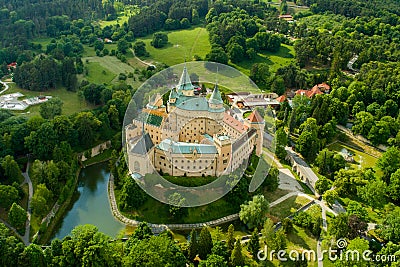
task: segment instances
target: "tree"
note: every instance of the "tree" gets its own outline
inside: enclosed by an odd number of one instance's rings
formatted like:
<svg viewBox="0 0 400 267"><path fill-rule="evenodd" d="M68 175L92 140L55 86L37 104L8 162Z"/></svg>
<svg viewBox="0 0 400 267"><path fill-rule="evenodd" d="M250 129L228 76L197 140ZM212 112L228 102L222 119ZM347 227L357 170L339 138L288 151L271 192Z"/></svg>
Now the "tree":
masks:
<svg viewBox="0 0 400 267"><path fill-rule="evenodd" d="M180 26L183 30L184 29L190 28L191 24L188 18L182 18L180 22Z"/></svg>
<svg viewBox="0 0 400 267"><path fill-rule="evenodd" d="M328 179L326 177L322 176L317 180L315 184L315 188L318 194L322 195L323 194L332 187L332 182Z"/></svg>
<svg viewBox="0 0 400 267"><path fill-rule="evenodd" d="M252 233L249 243L248 248L249 246L249 251L253 257L254 260L257 260L257 254L260 249L259 239L258 230L259 229L255 228Z"/></svg>
<svg viewBox="0 0 400 267"><path fill-rule="evenodd" d="M135 55L139 57L146 56L150 55L149 54L146 49L146 44L142 41L139 41L135 42L135 43L133 47Z"/></svg>
<svg viewBox="0 0 400 267"><path fill-rule="evenodd" d="M284 218L282 221L282 229L284 230L285 234L288 234L292 232L293 230L293 224L292 220L288 218Z"/></svg>
<svg viewBox="0 0 400 267"><path fill-rule="evenodd" d="M288 6L286 0L282 0L280 4L280 11L281 15L283 15L287 14L288 10Z"/></svg>
<svg viewBox="0 0 400 267"><path fill-rule="evenodd" d="M264 63L256 63L252 65L250 72L250 79L260 87L264 89L267 87L268 82L270 78L270 73L268 64Z"/></svg>
<svg viewBox="0 0 400 267"><path fill-rule="evenodd" d="M158 32L153 34L153 38L150 44L154 47L157 48L161 48L165 46L168 42L168 35L164 33L160 32Z"/></svg>
<svg viewBox="0 0 400 267"><path fill-rule="evenodd" d="M169 213L174 217L182 217L186 215L187 215L187 209L184 207L183 207L186 201L187 200L183 197L177 192L174 193L168 196L169 209Z"/></svg>
<svg viewBox="0 0 400 267"><path fill-rule="evenodd" d="M382 170L383 174L383 179L386 183L386 184L390 185L390 178L391 174L397 171L400 167L400 149L396 147L389 147L386 152L385 151L379 159L378 158L377 166Z"/></svg>
<svg viewBox="0 0 400 267"><path fill-rule="evenodd" d="M41 116L46 119L53 119L55 116L60 115L61 115L63 103L59 98L55 97L51 98L51 99L40 105L40 111L39 111Z"/></svg>
<svg viewBox="0 0 400 267"><path fill-rule="evenodd" d="M400 169L398 169L395 173L391 174L390 181L390 183L387 189L389 189L387 191L391 199L393 199L395 201L399 201L400 199ZM378 192L377 196L376 193L377 188L375 188L371 186L371 194L374 194L373 197L377 201L382 201L378 204L382 204L381 202L384 201L384 196L383 199L378 200L380 193ZM378 191L383 191L385 187L378 189Z"/></svg>
<svg viewBox="0 0 400 267"><path fill-rule="evenodd" d="M48 203L48 201L51 201L53 195L51 191L47 189L46 185L44 184L38 184L35 192L32 198L32 200L31 204L33 212L37 215L45 215L49 208Z"/></svg>
<svg viewBox="0 0 400 267"><path fill-rule="evenodd" d="M125 54L126 54L127 51L130 45L128 41L124 38L120 39L117 43L117 49L120 53Z"/></svg>
<svg viewBox="0 0 400 267"><path fill-rule="evenodd" d="M362 111L358 113L357 112L356 117L354 122L354 126L352 127L352 131L357 134L360 134L364 136L367 136L371 129L374 124L375 119L374 118L371 113L364 111Z"/></svg>
<svg viewBox="0 0 400 267"><path fill-rule="evenodd" d="M196 229L192 229L190 233L190 238L188 248L188 257L189 261L193 261L196 256L198 252L198 247L197 234L195 230Z"/></svg>
<svg viewBox="0 0 400 267"><path fill-rule="evenodd" d="M367 211L359 202L351 200L347 206L347 213L350 215L355 215L359 218L364 221L367 221L368 219L368 213Z"/></svg>
<svg viewBox="0 0 400 267"><path fill-rule="evenodd" d="M11 207L10 212L9 210L8 217L10 222L15 228L20 230L24 228L27 217L26 211L20 206L14 202Z"/></svg>
<svg viewBox="0 0 400 267"><path fill-rule="evenodd" d="M279 95L283 95L285 92L285 84L283 78L280 76L275 76L271 85L271 90Z"/></svg>
<svg viewBox="0 0 400 267"><path fill-rule="evenodd" d="M211 250L213 245L211 235L207 227L203 227L199 235L198 244L198 253L200 258L202 259L206 259L209 254L211 254Z"/></svg>
<svg viewBox="0 0 400 267"><path fill-rule="evenodd" d="M236 43L232 43L228 48L227 52L228 56L232 62L232 63L236 63L241 62L244 58L244 51L241 45L240 45Z"/></svg>
<svg viewBox="0 0 400 267"><path fill-rule="evenodd" d="M129 177L124 180L124 183L122 187L120 199L120 207L124 210L126 210L139 207L145 202L147 198L145 193L135 181Z"/></svg>
<svg viewBox="0 0 400 267"><path fill-rule="evenodd" d="M79 141L80 139L80 144L86 146L90 146L93 142L95 139L95 132L101 124L101 122L94 116L92 112L79 112L75 117L74 125L78 133Z"/></svg>
<svg viewBox="0 0 400 267"><path fill-rule="evenodd" d="M51 122L46 122L41 125L39 129L30 133L30 135L25 138L25 145L29 150L32 153L39 159L50 159L52 155L53 150L59 140L54 130Z"/></svg>
<svg viewBox="0 0 400 267"><path fill-rule="evenodd" d="M199 267L228 267L228 264L226 260L221 256L213 254L210 254L207 259L200 262Z"/></svg>
<svg viewBox="0 0 400 267"><path fill-rule="evenodd" d="M227 245L228 250L231 251L233 250L235 241L234 234L234 227L231 223L228 228L227 235L226 243Z"/></svg>
<svg viewBox="0 0 400 267"><path fill-rule="evenodd" d="M348 233L349 233L348 220L348 215L345 213L340 213L339 215L332 219L332 220L330 224L329 225L329 233L333 235L336 239L344 238L347 237Z"/></svg>
<svg viewBox="0 0 400 267"><path fill-rule="evenodd" d="M269 204L267 200L265 199L263 195L257 195L253 197L252 201L250 201L246 204L242 204L240 207L241 209L239 213L240 220L244 222L249 228L253 228L258 226L262 224L264 221L266 217L266 215L269 209Z"/></svg>
<svg viewBox="0 0 400 267"><path fill-rule="evenodd" d="M210 49L212 50L205 56L206 61L217 62L223 64L227 64L229 59L228 56L222 47L218 46L214 46Z"/></svg>
<svg viewBox="0 0 400 267"><path fill-rule="evenodd" d="M300 127L301 133L297 141L296 146L296 150L297 150L308 160L313 160L315 157L319 149L318 128L316 121L314 118L308 118Z"/></svg>
<svg viewBox="0 0 400 267"><path fill-rule="evenodd" d="M269 246L267 247L272 247L272 242L275 235L274 226L274 224L271 219L267 218L264 222L263 228L261 230L262 237L261 239L265 245Z"/></svg>
<svg viewBox="0 0 400 267"><path fill-rule="evenodd" d="M5 185L0 184L0 207L4 208L5 209L9 209L11 205L19 200L18 190L14 187L13 186Z"/></svg>
<svg viewBox="0 0 400 267"><path fill-rule="evenodd" d="M348 220L348 227L349 231L348 236L350 239L353 239L359 236L367 230L368 226L368 225L365 221L360 219L357 215L349 215Z"/></svg>
<svg viewBox="0 0 400 267"><path fill-rule="evenodd" d="M331 204L331 205L335 203L335 201L339 198L338 194L336 190L327 190L323 195L323 199L325 199L327 203Z"/></svg>
<svg viewBox="0 0 400 267"><path fill-rule="evenodd" d="M379 229L378 234L386 241L392 241L390 242L396 243L400 242L400 209L396 207L396 209L390 212L386 215L382 224L378 227Z"/></svg>
<svg viewBox="0 0 400 267"><path fill-rule="evenodd" d="M138 227L136 228L134 232L131 236L132 239L141 240L149 239L153 234L151 230L151 229L146 222L140 222Z"/></svg>
<svg viewBox="0 0 400 267"><path fill-rule="evenodd" d="M185 266L186 260L179 248L172 239L164 236L152 236L147 240L142 240L134 244L131 248L129 253L123 260L125 266Z"/></svg>
<svg viewBox="0 0 400 267"><path fill-rule="evenodd" d="M287 245L287 240L285 232L281 227L278 231L276 231L275 235L272 241L273 245L273 247L271 247L277 251L280 250L282 250L286 249Z"/></svg>
<svg viewBox="0 0 400 267"><path fill-rule="evenodd" d="M111 127L116 130L120 128L119 115L119 113L115 105L110 105L109 109L108 110L108 115Z"/></svg>
<svg viewBox="0 0 400 267"><path fill-rule="evenodd" d="M11 155L6 155L2 161L1 162L1 167L2 167L4 171L4 176L9 179L7 180L11 183L15 182L19 182L21 175L21 171L18 165L18 164Z"/></svg>
<svg viewBox="0 0 400 267"><path fill-rule="evenodd" d="M275 153L279 160L285 160L287 155L287 151L285 150L286 144L287 146L288 140L287 135L283 127L282 127L278 129L275 134L276 138L276 142Z"/></svg>
<svg viewBox="0 0 400 267"><path fill-rule="evenodd" d="M386 201L385 200L387 190L387 186L383 181L379 180L374 180L376 181L371 181L366 184L365 186L357 188L357 193L358 195L365 203L373 208L382 208ZM391 190L389 191L389 194L394 191ZM400 171L399 173L399 179L400 177ZM394 175L393 173L392 176Z"/></svg>
<svg viewBox="0 0 400 267"><path fill-rule="evenodd" d="M242 252L242 247L240 241L240 239L237 239L235 243L235 245L231 255L230 261L232 266L244 266L244 258Z"/></svg>

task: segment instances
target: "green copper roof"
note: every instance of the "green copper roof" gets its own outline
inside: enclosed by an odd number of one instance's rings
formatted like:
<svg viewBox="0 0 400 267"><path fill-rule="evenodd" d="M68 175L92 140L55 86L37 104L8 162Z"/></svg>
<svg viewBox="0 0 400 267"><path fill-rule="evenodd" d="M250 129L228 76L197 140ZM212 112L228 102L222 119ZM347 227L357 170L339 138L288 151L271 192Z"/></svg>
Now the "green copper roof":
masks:
<svg viewBox="0 0 400 267"><path fill-rule="evenodd" d="M194 90L194 86L193 86L188 73L186 66L185 66L179 82L176 88L177 88L178 93L179 92L183 90Z"/></svg>
<svg viewBox="0 0 400 267"><path fill-rule="evenodd" d="M221 95L219 91L218 86L216 83L212 94L209 100L210 103L215 104L223 104L223 101Z"/></svg>
<svg viewBox="0 0 400 267"><path fill-rule="evenodd" d="M171 91L169 98L170 99L174 99L175 97L175 100L178 96L178 94L176 90L176 89L173 88Z"/></svg>
<svg viewBox="0 0 400 267"><path fill-rule="evenodd" d="M179 142L175 142L168 138L168 139L163 140L157 147L162 150L165 151L170 151L174 154L192 154L194 150L196 150L198 154L217 154L217 150L215 146L214 145L200 144L193 143Z"/></svg>
<svg viewBox="0 0 400 267"><path fill-rule="evenodd" d="M184 96L182 95L178 97L176 103L176 107L177 107L184 110L195 111L199 111L220 112L224 112L225 110L224 108L214 109L210 108L206 98L202 97L194 96Z"/></svg>

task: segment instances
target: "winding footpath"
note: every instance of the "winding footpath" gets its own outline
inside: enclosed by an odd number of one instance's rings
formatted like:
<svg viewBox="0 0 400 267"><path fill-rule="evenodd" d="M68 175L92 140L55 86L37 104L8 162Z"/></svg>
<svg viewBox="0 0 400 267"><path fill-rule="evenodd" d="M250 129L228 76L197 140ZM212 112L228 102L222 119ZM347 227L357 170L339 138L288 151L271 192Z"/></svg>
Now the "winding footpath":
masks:
<svg viewBox="0 0 400 267"><path fill-rule="evenodd" d="M9 87L8 83L4 82L0 80L0 83L4 85L5 88L1 91L0 92L0 96L2 94L9 89Z"/></svg>
<svg viewBox="0 0 400 267"><path fill-rule="evenodd" d="M24 236L21 236L16 229L7 222L1 219L0 220L3 224L4 224L16 234L16 236L20 238L27 247L30 243L29 239L30 235L30 229L31 211L31 207L30 207L33 194L33 186L30 178L28 173L30 165L29 160L27 166L26 171L22 173L24 180L21 185L25 184L26 182L28 185L28 195L27 216L27 220L25 224L25 228L26 227Z"/></svg>
<svg viewBox="0 0 400 267"><path fill-rule="evenodd" d="M28 184L28 191L29 193L28 198L27 213L27 217L25 235L22 237L25 244L25 245L29 245L30 243L29 239L30 235L30 231L31 211L31 202L33 195L33 187L32 182L29 176L29 174L30 162L28 161L26 172L22 173L25 179L24 182Z"/></svg>

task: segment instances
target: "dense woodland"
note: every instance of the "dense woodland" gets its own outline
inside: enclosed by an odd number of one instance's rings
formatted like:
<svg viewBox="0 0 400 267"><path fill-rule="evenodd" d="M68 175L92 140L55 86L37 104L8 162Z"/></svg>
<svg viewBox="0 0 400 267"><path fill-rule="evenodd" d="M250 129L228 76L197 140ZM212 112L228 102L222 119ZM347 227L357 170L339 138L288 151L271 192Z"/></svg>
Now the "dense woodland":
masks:
<svg viewBox="0 0 400 267"><path fill-rule="evenodd" d="M25 195L20 185L29 153L35 192L32 202L33 215L40 218L46 215L55 202L61 204L71 196L79 164L77 154L102 141L111 139L114 151L110 162L111 170L116 180L116 189L121 191L119 207L123 212L137 208L149 198L126 174L126 165L115 166L121 145L120 129L128 103L136 89L126 84L124 75L120 75L118 85L98 84L78 80L77 75L85 72L82 56L86 45L95 50L97 56L112 55L124 62L129 49L133 48L137 56L147 56L144 42L135 42L137 37L155 34L151 45L158 48L168 44L167 31L189 28L193 25L206 25L212 48L205 58L195 58L229 64L251 63L261 53L277 53L285 45L294 46L295 62L271 72L268 64L258 61L251 66L250 77L260 88L281 95L290 90L311 88L316 83L327 82L332 88L330 94L317 95L311 99L295 96L291 106L285 101L277 111L277 156L284 162L286 156L285 145L293 146L320 174L316 189L329 204L340 198L348 211L332 219L326 235L335 239L346 237L355 249L368 247L378 254L398 254L400 250L400 125L400 6L397 0L346 1L342 0L297 0L295 4L309 6L310 10L294 13L295 23L278 20L278 15L286 13L287 6L273 6L257 0L248 1L162 0L137 1L65 0L0 0L0 78L11 73L6 64L18 62L12 77L19 87L34 91L45 91L63 87L81 95L84 100L95 105L95 109L67 116L62 114L62 102L56 98L40 107L40 116L27 117L0 110L0 209L8 215L9 222L22 234L27 213L20 204ZM254 171L250 164L244 177L225 199L234 205L247 229L255 231L245 248L233 238L233 227L229 227L225 241L221 235L210 234L209 229L191 233L188 244L176 245L168 232L155 237L144 223L124 242L112 240L91 226L80 226L63 240L53 240L50 246L44 249L34 244L26 247L0 223L0 266L85 266L91 265L112 266L181 266L192 261L198 253L202 260L199 266L256 266L254 259L261 243L276 249L286 248L286 237L293 229L293 225L307 230L310 236L317 238L321 233L321 219L315 211L298 213L293 220L282 221L282 230L274 231L272 221L262 216L268 209L268 203L256 192L250 196L247 189ZM341 155L325 147L333 141L346 141L345 135L337 130L337 125L348 127L354 134L363 136L372 145L386 147L376 166L363 170L346 169L346 162ZM375 235L386 245L382 246L359 238L370 219L367 210L379 210L383 218ZM97 20L114 20L125 5L138 5L139 13L130 16L128 22L101 27ZM278 185L278 170L273 168L263 185L273 191ZM188 215L188 210L170 205L170 217L180 218ZM156 69L141 70L140 79L144 80L166 66L159 65ZM32 43L37 36L53 38L46 47ZM118 44L116 49L109 51L103 41L106 37ZM385 264L377 263L371 266L398 266L396 262ZM308 262L295 262L293 266L306 266ZM357 55L357 59L350 68L347 63ZM347 266L349 262L339 262L337 266ZM262 207L260 211L252 212L253 207ZM47 230L43 224L39 235ZM259 241L258 230L263 234Z"/></svg>

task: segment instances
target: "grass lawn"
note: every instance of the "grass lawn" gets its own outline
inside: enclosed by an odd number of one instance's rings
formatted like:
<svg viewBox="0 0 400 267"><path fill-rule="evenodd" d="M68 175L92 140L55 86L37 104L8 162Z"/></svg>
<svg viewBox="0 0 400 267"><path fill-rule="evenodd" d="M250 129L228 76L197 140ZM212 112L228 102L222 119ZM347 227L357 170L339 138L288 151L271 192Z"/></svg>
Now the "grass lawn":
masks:
<svg viewBox="0 0 400 267"><path fill-rule="evenodd" d="M270 208L270 214L273 216L277 217L281 220L295 212L298 209L306 204L311 201L309 199L301 196L292 196L279 204L275 206Z"/></svg>
<svg viewBox="0 0 400 267"><path fill-rule="evenodd" d="M167 32L168 36L168 44L162 48L155 48L150 45L152 38L152 34L143 38L138 38L137 41L144 41L146 45L146 49L150 54L150 56L145 58L140 58L145 61L161 62L170 66L182 63L186 60L191 61L196 54L202 58L212 49L208 37L208 31L203 27L197 27L195 28Z"/></svg>
<svg viewBox="0 0 400 267"><path fill-rule="evenodd" d="M105 56L103 57L93 56L83 58L84 65L88 70L88 75L83 74L78 77L81 79L85 79L92 83L101 84L114 84L118 83L118 76L121 72L126 74L135 72L135 68L130 65L129 60L128 62L129 64L122 62L114 56ZM126 83L132 85L134 88L139 86L143 83L139 81L137 75L134 75L135 79L133 78L127 78Z"/></svg>
<svg viewBox="0 0 400 267"><path fill-rule="evenodd" d="M196 207L192 208L188 208L188 215L182 218L172 218L169 214L169 209L168 205L162 203L150 197L137 211L127 212L121 212L127 217L146 221L152 223L195 223L204 222L212 220L238 212L238 207L234 207L224 199L220 199L214 202L204 206ZM117 189L115 192L117 198L120 193Z"/></svg>
<svg viewBox="0 0 400 267"><path fill-rule="evenodd" d="M361 150L355 149L353 145L349 146L343 143L336 142L328 146L329 149L338 152L347 153L345 152L350 152L354 155L353 157L355 161L354 163L349 164L352 169L359 169L371 167L375 167L376 161L377 163L378 158L370 155L363 152L363 148L359 147Z"/></svg>
<svg viewBox="0 0 400 267"><path fill-rule="evenodd" d="M255 59L251 60L245 60L239 63L235 64L230 64L248 76L250 74L250 70L253 64L258 63L268 63L271 73L275 72L278 68L289 65L291 62L295 62L295 54L294 47L286 44L282 44L278 52L274 53L268 52L258 53Z"/></svg>
<svg viewBox="0 0 400 267"><path fill-rule="evenodd" d="M35 38L32 42L35 44L39 44L43 47L40 49L43 51L46 51L48 43L49 45L50 43L53 38L47 37L41 37L39 38Z"/></svg>
<svg viewBox="0 0 400 267"><path fill-rule="evenodd" d="M264 188L263 194L265 198L268 202L272 202L286 195L292 191L285 190L278 188L278 189L272 192L270 192L265 189Z"/></svg>
<svg viewBox="0 0 400 267"><path fill-rule="evenodd" d="M27 183L26 183L21 186L24 193L24 197L20 200L18 204L23 208L26 210L27 210L29 194L29 190L28 186L29 187Z"/></svg>
<svg viewBox="0 0 400 267"><path fill-rule="evenodd" d="M56 89L51 90L42 92L25 90L19 87L14 83L9 83L10 88L3 94L9 94L19 92L23 94L27 98L42 95L48 95L59 98L63 101L62 114L66 115L70 115L81 111L95 108L95 106L79 98L78 94L75 92L68 91L63 87ZM20 114L24 114L30 117L30 116L39 115L40 105L36 105L30 107L23 111L16 111L13 113Z"/></svg>
<svg viewBox="0 0 400 267"><path fill-rule="evenodd" d="M107 160L110 159L112 153L112 149L107 149L100 154L88 159L82 163L86 166L102 162Z"/></svg>

